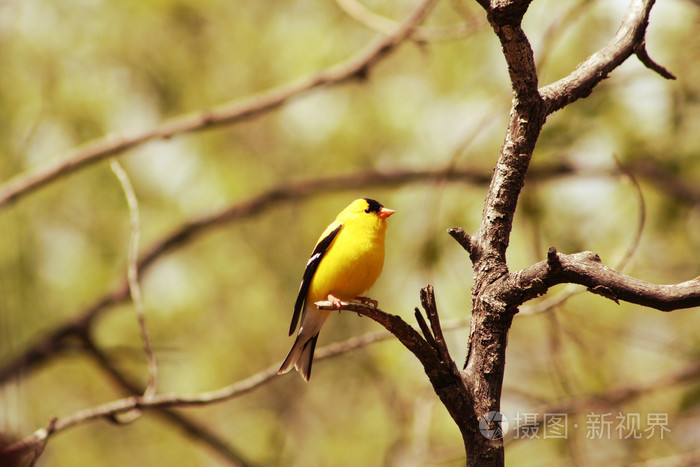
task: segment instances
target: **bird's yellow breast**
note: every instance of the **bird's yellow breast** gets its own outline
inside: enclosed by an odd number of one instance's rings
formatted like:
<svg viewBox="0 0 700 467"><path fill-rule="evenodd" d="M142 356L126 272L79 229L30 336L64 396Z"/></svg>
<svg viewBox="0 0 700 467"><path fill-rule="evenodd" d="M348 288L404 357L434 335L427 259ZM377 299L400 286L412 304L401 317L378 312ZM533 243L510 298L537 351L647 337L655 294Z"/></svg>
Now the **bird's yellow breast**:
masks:
<svg viewBox="0 0 700 467"><path fill-rule="evenodd" d="M349 219L343 222L343 227L336 237L321 261L310 285L307 297L307 304L326 299L329 293L342 300L351 300L363 294L372 286L379 276L382 270L384 261L384 241L386 224L375 216L361 216L356 219Z"/></svg>

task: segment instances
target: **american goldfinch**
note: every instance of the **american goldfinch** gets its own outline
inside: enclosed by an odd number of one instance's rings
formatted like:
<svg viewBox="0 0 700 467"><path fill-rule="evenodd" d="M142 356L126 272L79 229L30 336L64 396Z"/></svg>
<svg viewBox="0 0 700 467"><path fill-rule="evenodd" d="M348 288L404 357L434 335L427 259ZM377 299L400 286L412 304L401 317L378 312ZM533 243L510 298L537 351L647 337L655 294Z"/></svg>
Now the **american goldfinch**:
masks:
<svg viewBox="0 0 700 467"><path fill-rule="evenodd" d="M386 208L378 201L368 198L362 198L354 201L340 213L324 232L318 241L306 266L295 305L289 332L290 337L294 332L301 317L298 334L291 350L277 373L282 374L296 368L305 381L309 382L314 352L319 333L331 311L319 310L315 305L316 301L328 300L339 309L342 301L358 299L376 304L376 302L361 296L371 287L379 276L383 267L386 219L396 212Z"/></svg>

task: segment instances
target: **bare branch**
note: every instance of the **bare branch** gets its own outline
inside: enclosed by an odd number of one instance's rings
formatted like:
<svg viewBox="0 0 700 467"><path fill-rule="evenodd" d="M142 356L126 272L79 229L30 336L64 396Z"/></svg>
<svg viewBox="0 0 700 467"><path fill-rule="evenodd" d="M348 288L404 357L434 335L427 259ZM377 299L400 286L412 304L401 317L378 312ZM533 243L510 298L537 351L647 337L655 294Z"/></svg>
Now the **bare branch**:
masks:
<svg viewBox="0 0 700 467"><path fill-rule="evenodd" d="M532 155L546 115L538 89L538 80L532 48L521 26L522 18L530 4L530 0L478 0L487 12L488 19L500 42L508 68L513 94L509 123L483 206L480 226L471 238L454 228L450 232L469 252L474 272L474 285L472 289L472 313L466 360L463 373L468 385L471 412L477 417L461 421L468 426L462 429L469 466L502 466L504 462L503 444L498 440L488 440L479 433L478 418L492 411L499 411L505 363L507 336L516 309L506 301L492 299L492 284L508 274L506 255L518 199L521 192Z"/></svg>
<svg viewBox="0 0 700 467"><path fill-rule="evenodd" d="M408 350L412 352L421 363L436 393L443 402L448 411L463 433L475 428L465 421L477 418L471 407L471 397L464 380L452 359L448 356L443 362L438 348L444 345L444 340L438 323L433 329L433 333L438 332L443 340L443 344L437 344L437 339L432 340L436 343L432 345L420 336L419 332L405 322L398 316L389 314L368 304L353 302L343 302L340 310L351 311L370 318L383 326L401 342ZM328 310L337 310L332 302L324 301L314 303L321 309ZM424 320L421 325L422 331L431 335Z"/></svg>
<svg viewBox="0 0 700 467"><path fill-rule="evenodd" d="M116 159L112 159L110 165L111 169L119 181L125 195L130 215L131 222L127 274L128 287L135 311L148 364L149 376L148 383L144 395L145 399L151 396L157 391L158 372L156 360L151 344L145 321L145 314L144 307L139 279L138 254L141 230L138 201L128 175Z"/></svg>
<svg viewBox="0 0 700 467"><path fill-rule="evenodd" d="M430 366L439 365L439 360L435 351L426 340L422 338L418 332L404 321L399 316L386 313L379 309L367 304L354 302L343 302L341 310L351 311L370 318L383 326L392 334L423 363L427 371ZM314 303L322 310L338 310L333 303L324 301Z"/></svg>
<svg viewBox="0 0 700 467"><path fill-rule="evenodd" d="M700 377L700 363L694 362L687 365L678 371L649 382L632 384L623 386L614 387L604 392L587 396L579 396L568 400L544 404L540 407L529 412L539 415L530 427L544 423L543 414L562 413L572 415L595 409L606 409L613 408L618 409L623 405L645 396L656 393L661 390L674 388L680 385L697 382ZM510 444L522 438L514 436L526 426L520 426L509 432L504 440Z"/></svg>
<svg viewBox="0 0 700 467"><path fill-rule="evenodd" d="M433 336L431 331L426 322L421 312L417 306L414 310L414 315L418 323L420 329L425 339L431 346L436 351L438 351L438 345Z"/></svg>
<svg viewBox="0 0 700 467"><path fill-rule="evenodd" d="M642 235L646 224L646 204L643 191L633 172L627 167L615 156L614 159L618 168L631 180L637 196L639 216L636 229L630 243L621 258L614 267L621 272L623 271L635 254L640 244ZM533 316L550 311L559 307L572 297L586 291L580 287L571 283L566 289L556 296L547 299L533 306L528 307L519 311L519 316ZM554 267L557 261L556 250L552 248L548 252L547 260L550 268Z"/></svg>
<svg viewBox="0 0 700 467"><path fill-rule="evenodd" d="M648 68L656 72L663 77L667 79L674 80L676 79L676 76L666 68L653 60L648 54L646 47L646 41L645 39L635 46L634 50L635 54L640 61Z"/></svg>
<svg viewBox="0 0 700 467"><path fill-rule="evenodd" d="M624 254L615 266L616 270L623 271L629 263L638 249L641 241L642 234L646 225L646 204L644 194L640 185L633 171L627 167L620 161L618 157L614 155L614 159L618 167L626 177L628 177L634 187L638 202L638 222L632 240Z"/></svg>
<svg viewBox="0 0 700 467"><path fill-rule="evenodd" d="M352 79L365 78L371 68L391 52L410 35L411 31L427 16L436 0L422 0L391 33L372 42L363 50L353 57L322 72L254 96L224 104L214 108L180 116L164 122L158 126L130 136L112 135L85 144L69 152L51 163L24 174L19 175L0 186L0 208L39 188L56 179L67 175L111 156L116 156L128 150L147 142L158 139L168 139L184 133L199 131L217 126L228 125L253 118L277 108L292 99L311 90L324 86L340 84Z"/></svg>
<svg viewBox="0 0 700 467"><path fill-rule="evenodd" d="M365 347L374 343L392 339L395 337L389 332L385 330L366 334L348 339L348 340L337 343L327 345L315 351L314 361L336 357L357 349ZM467 321L463 319L453 319L445 322L442 326L443 330L450 331L462 329L468 325Z"/></svg>
<svg viewBox="0 0 700 467"><path fill-rule="evenodd" d="M471 236L465 231L460 227L456 227L448 229L448 234L454 238L470 255L473 247Z"/></svg>
<svg viewBox="0 0 700 467"><path fill-rule="evenodd" d="M259 215L286 202L300 201L319 194L377 186L386 187L418 182L429 182L438 177L451 181L470 183L488 183L488 174L472 170L460 170L449 167L441 170L421 170L401 169L389 172L360 172L343 176L332 176L282 184L242 201L236 202L223 210L203 216L177 228L157 242L138 260L138 274L142 275L161 257L215 228ZM20 373L25 374L49 359L59 356L62 352L82 345L84 335L96 318L108 309L129 298L129 283L126 279L121 285L106 293L92 304L78 313L76 317L58 326L38 341L29 346L19 357L0 367L0 384ZM573 169L564 165L558 168L544 169L541 175L547 177L555 173L566 173Z"/></svg>
<svg viewBox="0 0 700 467"><path fill-rule="evenodd" d="M432 332L438 353L442 362L454 364L452 357L450 356L442 330L437 310L437 306L433 287L429 285L421 289L420 294L421 303L429 319Z"/></svg>
<svg viewBox="0 0 700 467"><path fill-rule="evenodd" d="M178 428L187 435L208 446L221 456L228 465L244 467L255 465L248 460L228 442L212 431L209 427L182 413L168 408L159 407L154 409L162 418ZM131 395L138 395L144 393L142 385L133 381L122 372L118 370L109 357L88 337L85 342L89 355L102 371L118 386Z"/></svg>
<svg viewBox="0 0 700 467"><path fill-rule="evenodd" d="M700 188L696 182L689 180L685 180L677 173L671 170L662 163L658 161L650 158L635 162L630 169L636 174L643 177L648 182L655 186L665 194L672 196L678 200L693 205L700 205Z"/></svg>
<svg viewBox="0 0 700 467"><path fill-rule="evenodd" d="M603 296L614 301L625 301L664 311L669 311L700 306L700 280L695 279L677 284L669 285L657 285L628 276L604 265L596 253L584 252L568 255L558 253L552 248L556 257L556 268L551 267L548 261L543 261L510 275L503 281L508 283L506 294L509 302L518 305L536 296L546 292L548 288L560 283L573 283L586 286L589 291Z"/></svg>
<svg viewBox="0 0 700 467"><path fill-rule="evenodd" d="M425 339L436 352L442 364L450 365L454 374L459 374L456 366L450 354L446 344L438 314L433 286L429 285L421 289L420 294L421 304L430 322L429 328L419 309L415 307L415 316Z"/></svg>
<svg viewBox="0 0 700 467"><path fill-rule="evenodd" d="M477 0L486 11L490 23L501 44L510 77L513 97L509 123L484 204L480 226L471 238L456 229L449 231L469 252L473 264L472 313L465 374L474 404L473 411L480 416L499 409L503 379L508 332L518 305L547 291L552 284L565 282L590 283L590 290L616 300L633 298L605 285L602 280L594 281L585 274L574 275L560 264L561 260L554 249L548 255L548 260L515 274L509 274L506 255L518 200L534 149L547 115L588 94L611 71L632 55L635 47L643 41L653 0L632 0L615 39L581 65L567 77L543 89L538 90L538 78L532 48L520 24L530 4L530 0ZM478 436L464 437L469 465L504 466L503 443L487 441ZM565 280L566 274L572 275L571 280ZM599 268L595 273L604 276ZM625 285L618 280L617 286Z"/></svg>
<svg viewBox="0 0 700 467"><path fill-rule="evenodd" d="M384 34L390 34L397 26L396 21L378 14L374 12L356 0L336 0L336 4L348 15L366 27L374 31ZM469 17L469 24L462 24L438 28L428 28L426 27L416 28L411 31L409 38L419 42L427 42L453 40L467 37L474 32L479 30L484 23L478 19Z"/></svg>
<svg viewBox="0 0 700 467"><path fill-rule="evenodd" d="M655 71L668 78L672 75L662 67L654 63L646 55L644 41L650 13L656 0L632 0L615 36L605 47L588 58L566 77L541 89L540 93L545 105L546 113L550 114L579 99L588 96L596 85L608 76L610 72L620 65L632 55L637 54L644 63ZM666 71L665 75L662 70Z"/></svg>
<svg viewBox="0 0 700 467"><path fill-rule="evenodd" d="M540 96L537 90L538 80L532 48L527 37L521 27L522 18L529 5L530 1L495 1L482 3L486 9L489 21L501 44L508 67L513 95L513 102L506 136L491 181L482 212L482 221L477 232L471 239L472 248L471 253L475 268L479 268L480 261L492 259L496 262L487 267L492 272L488 275L478 275L477 281L491 282L491 273L497 276L505 272L505 254L508 246L514 213L533 151L545 118Z"/></svg>
<svg viewBox="0 0 700 467"><path fill-rule="evenodd" d="M48 427L40 429L12 445L0 447L0 455L30 449L44 444L50 435L61 432L78 425L97 420L118 418L120 414L128 413L136 410L159 409L169 418L179 417L177 413L166 412L167 408L202 406L221 402L245 395L272 380L278 376L279 362L243 380L217 390L190 395L168 394L157 394L147 399L142 396L134 396L120 399L77 412L69 416L52 420ZM338 356L373 343L389 339L396 335L386 332L376 332L356 337L320 348L316 352L314 360L318 361ZM400 317L387 314L368 305L350 303L342 308L370 317L376 317L383 321L410 341L417 338L418 346L425 350L427 345L415 329L403 322ZM103 368L127 390L137 392L136 388L130 383L110 365L106 363L105 356L93 346L90 352ZM443 327L450 330L463 328L467 323L463 320L452 320ZM183 426L190 433L190 422L185 419ZM428 353L433 352L427 347ZM180 425L183 420L177 420Z"/></svg>

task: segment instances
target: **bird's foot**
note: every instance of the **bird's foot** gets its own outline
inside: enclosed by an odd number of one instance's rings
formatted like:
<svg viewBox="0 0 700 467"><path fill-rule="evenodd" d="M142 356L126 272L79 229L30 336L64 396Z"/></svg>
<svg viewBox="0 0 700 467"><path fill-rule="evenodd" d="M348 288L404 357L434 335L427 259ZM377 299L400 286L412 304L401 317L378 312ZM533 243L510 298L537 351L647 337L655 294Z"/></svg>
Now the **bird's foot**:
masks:
<svg viewBox="0 0 700 467"><path fill-rule="evenodd" d="M331 304L333 308L340 310L340 309L342 305L342 301L338 298L331 294L329 294L327 298L328 300Z"/></svg>
<svg viewBox="0 0 700 467"><path fill-rule="evenodd" d="M378 306L378 301L375 300L368 297L367 297L359 296L361 297L356 297L355 300L359 301L363 304L369 305L376 309Z"/></svg>

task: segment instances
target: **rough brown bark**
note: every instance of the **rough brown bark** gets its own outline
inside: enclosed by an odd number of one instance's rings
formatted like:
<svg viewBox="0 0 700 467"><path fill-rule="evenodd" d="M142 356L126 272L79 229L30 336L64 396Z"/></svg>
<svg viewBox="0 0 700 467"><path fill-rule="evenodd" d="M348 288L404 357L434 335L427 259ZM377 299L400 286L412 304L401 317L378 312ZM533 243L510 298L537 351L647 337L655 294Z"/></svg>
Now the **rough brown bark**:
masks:
<svg viewBox="0 0 700 467"><path fill-rule="evenodd" d="M639 283L629 288L632 278L617 282L621 275L612 273L589 255L585 256L588 261L570 261L571 257L560 257L551 249L547 261L517 274L509 274L506 253L518 200L536 143L547 115L588 94L607 74L637 51L644 51L644 36L653 0L632 2L614 39L600 52L591 57L568 77L540 92L532 49L520 24L531 1L526 0L479 0L500 43L507 63L513 92L513 99L509 124L484 204L481 223L476 233L471 237L459 229L449 231L469 253L473 265L472 314L467 355L463 376L469 390L473 414L483 418L489 413L499 412L508 332L518 306L526 300L543 293L554 283L567 282L585 283L594 292L613 298L648 304L651 299ZM467 465L504 466L504 455L502 439L489 440L479 434L464 440L467 451ZM687 298L676 298L670 302L673 306L687 304L688 287L679 292ZM694 288L691 294L697 302L696 292ZM645 51L638 56L649 58Z"/></svg>
<svg viewBox="0 0 700 467"><path fill-rule="evenodd" d="M367 315L385 326L420 360L435 390L462 433L468 466L504 466L504 452L502 438L490 439L479 431L479 421L491 420L490 414L500 411L500 405L508 332L519 305L547 291L553 285L566 282L586 285L590 291L616 301L622 300L666 311L700 305L700 281L695 280L676 285L662 286L648 283L622 274L604 265L594 253L586 252L570 255L560 255L551 247L546 260L514 273L508 271L506 253L518 200L538 137L548 115L580 98L588 96L596 85L630 56L637 55L644 64L666 78L673 78L672 74L651 60L645 50L645 33L654 0L632 0L614 39L599 52L591 56L567 77L540 90L532 50L520 23L529 5L530 0L478 0L501 44L511 80L513 99L509 123L483 207L481 225L472 237L459 227L448 231L468 252L473 266L472 311L466 360L463 371L458 371L442 340L432 288L423 289L421 299L430 323L430 327L417 309L416 317L424 338L399 318L376 310L363 311L364 305L349 305L348 309Z"/></svg>

